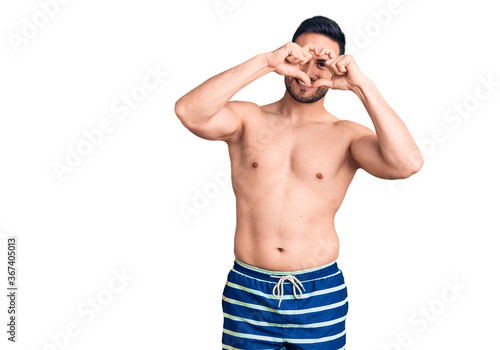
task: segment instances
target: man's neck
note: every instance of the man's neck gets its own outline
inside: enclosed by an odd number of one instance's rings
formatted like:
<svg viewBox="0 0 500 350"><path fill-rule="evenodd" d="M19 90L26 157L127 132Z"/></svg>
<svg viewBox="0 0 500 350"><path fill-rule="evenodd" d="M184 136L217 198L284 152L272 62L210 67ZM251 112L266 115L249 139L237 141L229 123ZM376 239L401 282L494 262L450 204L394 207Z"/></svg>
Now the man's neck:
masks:
<svg viewBox="0 0 500 350"><path fill-rule="evenodd" d="M293 124L299 124L311 122L318 119L318 117L323 116L326 112L324 105L324 97L316 102L310 103L303 103L296 100L286 91L285 94L281 100L277 101L277 107L280 113L285 116L291 119Z"/></svg>

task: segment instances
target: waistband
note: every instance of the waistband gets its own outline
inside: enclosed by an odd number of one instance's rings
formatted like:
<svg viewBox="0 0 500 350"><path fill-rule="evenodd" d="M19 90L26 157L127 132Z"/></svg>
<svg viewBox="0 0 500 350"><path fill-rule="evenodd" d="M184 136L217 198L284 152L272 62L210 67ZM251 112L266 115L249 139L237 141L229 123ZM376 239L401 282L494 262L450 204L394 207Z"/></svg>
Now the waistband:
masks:
<svg viewBox="0 0 500 350"><path fill-rule="evenodd" d="M308 269L292 271L277 271L264 269L243 262L235 258L234 266L233 269L243 274L260 279L272 282L276 282L276 277L270 277L273 276L280 276L291 275L301 281L312 280L322 278L338 273L340 271L336 260L324 265Z"/></svg>

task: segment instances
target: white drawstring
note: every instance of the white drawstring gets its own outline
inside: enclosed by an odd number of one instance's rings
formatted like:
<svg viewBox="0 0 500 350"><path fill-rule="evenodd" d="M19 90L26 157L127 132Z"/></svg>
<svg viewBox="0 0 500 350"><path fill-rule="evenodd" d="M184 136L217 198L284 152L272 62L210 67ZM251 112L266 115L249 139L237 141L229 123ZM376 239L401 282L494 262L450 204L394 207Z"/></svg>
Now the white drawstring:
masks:
<svg viewBox="0 0 500 350"><path fill-rule="evenodd" d="M295 297L295 298L300 299L302 296L302 292L299 287L300 286L305 292L305 289L302 284L295 276L291 275L288 275L284 276L269 276L275 278L279 278L279 280L273 289L273 296L278 297L280 297L280 299L278 307L280 307L284 292L284 288L283 285L285 280L286 280L290 281L293 285L293 293ZM296 288L298 289L300 296L301 297L297 296L296 292ZM280 291L280 287L281 285L281 289Z"/></svg>

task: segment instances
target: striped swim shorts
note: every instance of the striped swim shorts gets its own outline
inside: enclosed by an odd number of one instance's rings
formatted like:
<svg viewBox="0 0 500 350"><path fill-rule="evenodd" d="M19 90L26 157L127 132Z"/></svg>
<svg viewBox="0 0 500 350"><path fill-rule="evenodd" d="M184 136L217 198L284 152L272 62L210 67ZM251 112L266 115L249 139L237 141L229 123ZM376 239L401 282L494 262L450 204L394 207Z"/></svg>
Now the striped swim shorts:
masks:
<svg viewBox="0 0 500 350"><path fill-rule="evenodd" d="M223 292L222 305L224 319L222 341L222 348L229 350L264 350L301 349L317 350L321 349L336 350L345 349L346 338L345 323L348 310L348 301L347 290L342 272L335 261L323 266L299 271L273 271L263 269L235 260L234 267L230 272Z"/></svg>

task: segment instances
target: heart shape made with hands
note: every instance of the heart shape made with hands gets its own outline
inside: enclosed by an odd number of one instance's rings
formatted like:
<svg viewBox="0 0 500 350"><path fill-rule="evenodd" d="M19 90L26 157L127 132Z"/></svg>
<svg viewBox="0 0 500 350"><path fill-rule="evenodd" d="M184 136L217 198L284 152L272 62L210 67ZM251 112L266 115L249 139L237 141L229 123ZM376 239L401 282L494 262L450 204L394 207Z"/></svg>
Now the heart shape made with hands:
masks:
<svg viewBox="0 0 500 350"><path fill-rule="evenodd" d="M332 49L327 49L318 47L311 43L305 45L302 49L310 53L309 59L305 63L314 58L313 55L319 60L324 60L324 66L333 76L329 79L317 79L312 85L312 87L318 87L325 86L334 89L349 89L345 76L348 74L348 66L354 61L351 55L339 55Z"/></svg>
<svg viewBox="0 0 500 350"><path fill-rule="evenodd" d="M328 49L316 46L310 43L301 48L308 54L304 54L307 58L301 62L306 63L313 59L322 60L325 68L331 73L331 77L327 79L323 78L316 80L311 86L315 88L324 86L332 89L351 90L356 85L356 81L359 81L364 78L352 56L348 54L339 55L332 49Z"/></svg>
<svg viewBox="0 0 500 350"><path fill-rule="evenodd" d="M272 56L269 60L269 65L274 68L274 71L279 74L299 79L307 85L312 85L314 88L324 86L332 89L351 90L356 85L356 81L360 81L363 77L352 56L348 54L338 55L333 49L329 49L318 47L311 42L302 47L295 43L290 42L273 52ZM332 76L318 79L312 84L310 76L300 69L300 65L306 64L313 59L320 60L324 67Z"/></svg>

